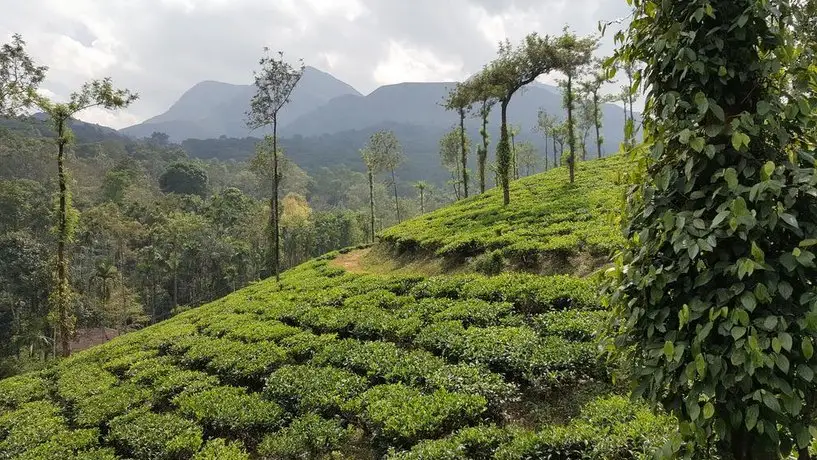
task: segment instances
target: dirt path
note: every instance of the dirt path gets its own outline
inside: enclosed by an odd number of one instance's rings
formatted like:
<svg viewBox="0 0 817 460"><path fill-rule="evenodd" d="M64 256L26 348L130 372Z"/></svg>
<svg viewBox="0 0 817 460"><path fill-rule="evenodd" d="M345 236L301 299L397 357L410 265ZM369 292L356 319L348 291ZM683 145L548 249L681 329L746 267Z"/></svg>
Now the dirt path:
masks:
<svg viewBox="0 0 817 460"><path fill-rule="evenodd" d="M342 268L351 273L369 273L363 267L361 260L364 257L370 252L371 248L364 249L360 249L351 251L345 254L341 254L329 263L332 265Z"/></svg>

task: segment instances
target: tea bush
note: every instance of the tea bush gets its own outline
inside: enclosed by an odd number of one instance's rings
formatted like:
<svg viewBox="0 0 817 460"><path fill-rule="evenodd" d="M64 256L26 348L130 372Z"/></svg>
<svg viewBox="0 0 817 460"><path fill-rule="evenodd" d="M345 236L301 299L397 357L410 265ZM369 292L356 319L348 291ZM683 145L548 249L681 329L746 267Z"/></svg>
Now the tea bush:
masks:
<svg viewBox="0 0 817 460"><path fill-rule="evenodd" d="M283 422L284 412L277 404L263 399L256 393L248 393L241 388L222 386L195 393L181 395L172 400L179 409L179 413L200 423L211 433L224 434L230 434L234 436L251 438L279 427Z"/></svg>
<svg viewBox="0 0 817 460"><path fill-rule="evenodd" d="M147 411L136 411L113 419L110 423L110 430L107 437L108 441L119 449L136 459L174 460L178 458L189 458L198 451L202 444L202 428L190 421L173 414L158 414Z"/></svg>
<svg viewBox="0 0 817 460"><path fill-rule="evenodd" d="M276 433L267 436L259 446L258 451L263 458L288 459L319 459L343 447L347 442L351 434L349 429L344 429L337 419L324 419L315 414L309 413L296 419L288 426Z"/></svg>

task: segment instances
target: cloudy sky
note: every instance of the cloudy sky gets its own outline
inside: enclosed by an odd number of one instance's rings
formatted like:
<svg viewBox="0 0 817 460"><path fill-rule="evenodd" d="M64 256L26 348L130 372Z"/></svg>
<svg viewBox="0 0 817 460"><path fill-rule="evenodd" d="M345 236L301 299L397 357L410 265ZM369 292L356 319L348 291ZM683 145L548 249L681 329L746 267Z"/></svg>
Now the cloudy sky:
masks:
<svg viewBox="0 0 817 460"><path fill-rule="evenodd" d="M14 32L22 34L37 62L50 67L44 91L60 100L89 79L112 76L117 84L140 92L141 99L126 111L114 114L101 111L85 112L80 118L118 128L128 126L165 111L183 92L201 80L213 80L248 85L263 46L284 50L287 57L302 57L307 64L328 72L366 94L383 84L411 81L457 81L477 71L494 56L497 42L506 38L517 41L530 32L558 34L567 23L579 34L596 33L598 20L611 20L627 15L626 0L0 0L4 7L0 20L0 40L6 43ZM600 52L609 53L613 46L608 36Z"/></svg>

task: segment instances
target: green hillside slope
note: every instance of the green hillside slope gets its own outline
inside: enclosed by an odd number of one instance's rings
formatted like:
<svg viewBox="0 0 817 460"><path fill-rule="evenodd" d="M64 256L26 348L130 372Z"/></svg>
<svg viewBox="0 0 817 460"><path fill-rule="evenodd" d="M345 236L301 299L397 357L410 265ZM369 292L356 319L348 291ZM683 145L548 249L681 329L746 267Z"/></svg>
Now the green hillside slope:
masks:
<svg viewBox="0 0 817 460"><path fill-rule="evenodd" d="M285 272L280 283L262 281L222 299L76 355L47 370L0 381L0 458L47 459L110 459L383 458L408 459L632 458L661 446L674 422L626 399L611 380L611 369L597 357L594 336L608 314L599 306L597 288L591 280L567 275L545 276L526 274L432 276L354 274L332 264L334 253ZM612 162L585 165L580 172L608 170ZM527 217L504 214L507 222L526 222ZM459 205L478 212L473 200Z"/></svg>
<svg viewBox="0 0 817 460"><path fill-rule="evenodd" d="M626 163L620 156L604 159L577 163L575 184L569 184L567 167L558 168L513 182L511 186L511 205L502 205L501 189L494 189L387 229L380 234L381 241L394 248L398 253L417 252L453 259L461 259L492 251L499 251L502 256L523 267L536 267L546 261L553 269L554 259L583 255L606 259L612 250L624 241L613 220L619 208L624 187L621 183L622 173ZM564 267L565 271L570 271L572 267Z"/></svg>

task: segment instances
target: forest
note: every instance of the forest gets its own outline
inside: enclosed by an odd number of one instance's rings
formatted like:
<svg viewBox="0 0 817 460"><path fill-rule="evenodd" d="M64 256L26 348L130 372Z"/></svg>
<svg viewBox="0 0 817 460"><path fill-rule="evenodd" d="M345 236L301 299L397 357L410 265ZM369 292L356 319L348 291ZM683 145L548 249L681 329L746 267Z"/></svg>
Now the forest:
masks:
<svg viewBox="0 0 817 460"><path fill-rule="evenodd" d="M631 16L599 24L599 35L580 36L567 27L554 34L529 33L520 42L500 41L495 57L439 101L459 121L437 140L439 161L449 180L401 181L398 171L406 156L398 134L381 128L359 145L355 166L305 169L291 160L294 144L279 140L279 117L304 73L305 64L266 47L253 74L255 91L242 123L270 134L254 141L253 153L234 160L196 158L162 133L135 140L76 119L86 109L124 110L140 96L107 78L86 83L62 103L37 92L49 69L32 59L20 34L0 48L0 402L0 458L141 459L594 459L705 458L729 460L809 459L817 455L817 286L817 162L817 3L813 0L630 0ZM543 150L516 139L519 130L507 116L509 104L528 85L547 74L559 79L564 111L538 114ZM620 152L604 157L600 106L610 100L622 101L626 120ZM234 146L245 152L251 138L198 144L197 150ZM617 47L611 56L599 56L600 38L612 32ZM488 121L492 111L500 111L499 140L491 139ZM481 122L480 137L468 136L466 118ZM106 332L88 345L91 330Z"/></svg>

